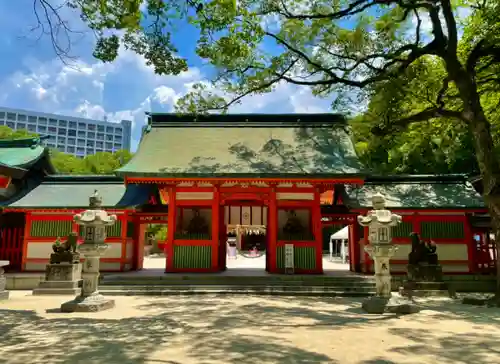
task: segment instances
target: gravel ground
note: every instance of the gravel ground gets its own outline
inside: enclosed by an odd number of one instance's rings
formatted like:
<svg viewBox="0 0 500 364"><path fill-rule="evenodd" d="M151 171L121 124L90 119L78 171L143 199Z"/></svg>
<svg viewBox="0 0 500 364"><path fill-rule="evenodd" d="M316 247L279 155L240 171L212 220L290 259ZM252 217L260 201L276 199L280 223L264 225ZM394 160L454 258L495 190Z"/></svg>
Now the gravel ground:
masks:
<svg viewBox="0 0 500 364"><path fill-rule="evenodd" d="M364 314L360 308L362 300L343 298L308 298L235 296L115 297L116 308L104 312L63 314L58 311L60 304L72 297L33 297L30 292L14 291L9 300L0 302L0 363L11 364L45 363L50 364L66 363L171 364L211 363L250 364L283 363L397 364L458 363L491 364L500 362L500 309L469 306L446 299L425 300L425 309L417 314L405 316Z"/></svg>

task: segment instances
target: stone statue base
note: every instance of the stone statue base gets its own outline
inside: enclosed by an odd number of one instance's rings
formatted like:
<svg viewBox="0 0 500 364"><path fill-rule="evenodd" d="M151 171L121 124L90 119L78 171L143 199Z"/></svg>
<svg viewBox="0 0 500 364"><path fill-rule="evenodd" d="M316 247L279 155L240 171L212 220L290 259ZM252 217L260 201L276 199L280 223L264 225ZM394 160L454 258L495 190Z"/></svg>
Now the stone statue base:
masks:
<svg viewBox="0 0 500 364"><path fill-rule="evenodd" d="M76 295L80 294L82 281L81 275L82 267L81 263L74 264L64 263L59 264L48 264L46 267L45 281L41 282L38 287L33 290L33 295Z"/></svg>
<svg viewBox="0 0 500 364"><path fill-rule="evenodd" d="M6 284L6 278L4 274L4 270L3 267L9 265L9 261L6 261L0 260L0 300L5 300L9 298L9 292L5 290Z"/></svg>
<svg viewBox="0 0 500 364"><path fill-rule="evenodd" d="M385 313L406 314L418 313L421 309L415 303L403 297L398 296L384 297L377 296L373 296L363 301L362 305L362 309L366 312L370 314L381 314Z"/></svg>
<svg viewBox="0 0 500 364"><path fill-rule="evenodd" d="M411 281L441 282L443 274L442 271L442 265L437 264L418 263L420 264L407 264L408 279Z"/></svg>
<svg viewBox="0 0 500 364"><path fill-rule="evenodd" d="M52 253L50 257L50 264L60 264L64 263L75 264L80 263L80 254L76 252L68 251L63 251L65 252Z"/></svg>
<svg viewBox="0 0 500 364"><path fill-rule="evenodd" d="M73 300L66 302L61 305L61 312L69 313L74 312L97 312L107 310L115 307L115 301L111 299L108 299L101 295L97 293L87 297L78 296Z"/></svg>

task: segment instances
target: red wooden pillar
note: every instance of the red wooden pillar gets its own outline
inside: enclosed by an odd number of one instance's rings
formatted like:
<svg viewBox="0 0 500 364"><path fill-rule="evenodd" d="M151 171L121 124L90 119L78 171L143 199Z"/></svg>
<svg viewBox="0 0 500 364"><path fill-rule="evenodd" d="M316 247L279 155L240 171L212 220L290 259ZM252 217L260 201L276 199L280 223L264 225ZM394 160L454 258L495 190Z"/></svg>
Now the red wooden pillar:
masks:
<svg viewBox="0 0 500 364"><path fill-rule="evenodd" d="M22 239L22 252L21 265L20 270L25 272L26 268L27 253L28 245L28 238L31 234L32 216L31 212L26 212L25 217L25 222L24 235ZM4 229L4 234L9 230L7 226L7 229Z"/></svg>
<svg viewBox="0 0 500 364"><path fill-rule="evenodd" d="M350 271L357 272L361 272L360 261L360 248L359 239L360 241L359 227L357 221L350 225L349 232L349 257Z"/></svg>
<svg viewBox="0 0 500 364"><path fill-rule="evenodd" d="M276 196L276 191L275 186L273 186L270 193L269 203L268 210L268 230L269 238L268 243L269 265L268 269L270 273L277 273L277 238L278 220L277 222L278 214Z"/></svg>
<svg viewBox="0 0 500 364"><path fill-rule="evenodd" d="M167 239L167 245L166 250L167 254L166 263L166 272L171 272L175 271L173 264L174 246L175 235L176 225L176 216L177 212L176 201L176 194L175 187L169 187L169 193L168 210Z"/></svg>
<svg viewBox="0 0 500 364"><path fill-rule="evenodd" d="M219 266L219 260L220 238L219 233L220 223L219 219L220 215L220 195L218 187L214 187L214 193L212 201L212 226L211 230L212 234L212 270L218 270Z"/></svg>
<svg viewBox="0 0 500 364"><path fill-rule="evenodd" d="M323 262L322 240L323 240L322 234L321 213L321 202L320 198L321 196L320 192L318 188L316 188L314 194L314 205L313 203L311 214L313 218L313 233L315 238L316 254L316 273L322 274L323 272L322 262Z"/></svg>
<svg viewBox="0 0 500 364"><path fill-rule="evenodd" d="M464 229L464 243L467 244L468 256L468 261L469 273L474 273L476 269L475 258L475 244L474 235L467 215L464 215L463 219Z"/></svg>

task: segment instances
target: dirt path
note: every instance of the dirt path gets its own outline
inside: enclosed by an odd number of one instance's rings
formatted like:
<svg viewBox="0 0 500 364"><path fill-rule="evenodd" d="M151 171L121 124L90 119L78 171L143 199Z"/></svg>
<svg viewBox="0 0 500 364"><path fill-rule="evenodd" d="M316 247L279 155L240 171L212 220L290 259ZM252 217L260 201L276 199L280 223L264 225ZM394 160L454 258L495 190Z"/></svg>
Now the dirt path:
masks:
<svg viewBox="0 0 500 364"><path fill-rule="evenodd" d="M500 310L465 306L444 300L427 303L427 309L416 315L396 317L391 315L368 315L361 313L359 300L349 299L263 297L240 296L222 297L194 296L155 298L147 297L115 297L118 306L110 311L88 314L66 314L51 312L68 298L62 297L33 297L28 292L11 292L11 299L0 303L0 363L11 364L45 363L50 364L66 363L169 364L207 364L328 363L351 364L392 364L462 363L487 364L500 363Z"/></svg>

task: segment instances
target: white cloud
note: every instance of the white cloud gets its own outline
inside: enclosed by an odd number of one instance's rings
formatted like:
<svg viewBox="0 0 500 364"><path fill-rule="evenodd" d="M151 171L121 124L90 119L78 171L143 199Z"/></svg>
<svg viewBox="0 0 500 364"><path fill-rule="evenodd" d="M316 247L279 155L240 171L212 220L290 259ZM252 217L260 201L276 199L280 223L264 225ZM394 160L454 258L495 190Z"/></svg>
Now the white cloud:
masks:
<svg viewBox="0 0 500 364"><path fill-rule="evenodd" d="M27 71L18 71L5 80L0 80L0 101L4 107L14 107L73 116L78 116L101 120L105 118L109 121L116 122L126 119L133 121L133 150L139 141L141 129L144 124L146 111L172 111L178 99L188 92L194 83L204 80L203 75L199 69L193 68L177 76L159 76L154 73L151 67L147 66L143 58L129 51L123 51L115 62L106 64L98 61L87 63L80 61L72 65L64 65L58 59L47 63L27 62ZM238 105L231 109L232 112L247 113L328 112L330 101L314 98L307 88L299 88L285 84L280 84L273 93L247 97Z"/></svg>

